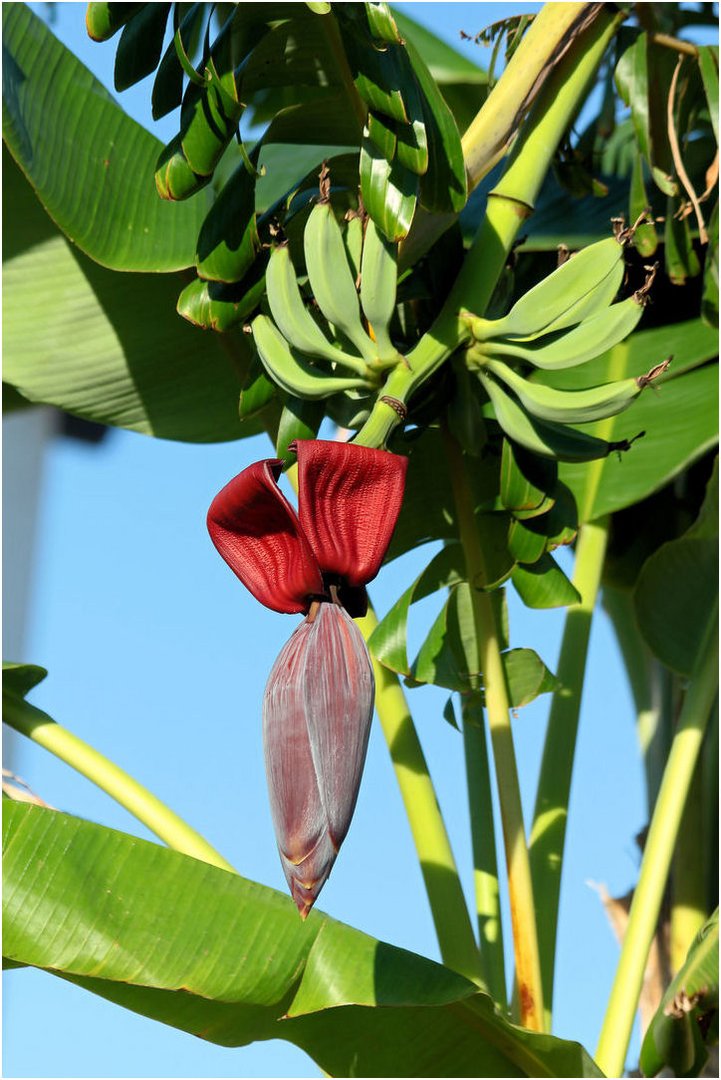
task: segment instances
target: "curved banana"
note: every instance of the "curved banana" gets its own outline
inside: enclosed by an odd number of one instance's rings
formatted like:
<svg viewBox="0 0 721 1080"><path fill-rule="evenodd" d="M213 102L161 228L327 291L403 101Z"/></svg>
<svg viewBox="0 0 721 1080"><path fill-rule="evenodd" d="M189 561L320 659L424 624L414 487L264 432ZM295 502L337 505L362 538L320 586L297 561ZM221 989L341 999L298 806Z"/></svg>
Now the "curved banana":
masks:
<svg viewBox="0 0 721 1080"><path fill-rule="evenodd" d="M344 240L355 283L358 284L360 280L363 242L363 217L361 213L353 212L353 216L347 218Z"/></svg>
<svg viewBox="0 0 721 1080"><path fill-rule="evenodd" d="M480 342L490 338L509 337L530 338L549 332L553 323L559 324L558 328L571 324L567 319L579 320L572 311L576 306L585 303L593 310L595 290L602 289L601 299L608 295L607 276L614 275L612 280L623 274L623 246L613 236L587 246L564 263L521 297L506 316L499 320L473 320L473 334Z"/></svg>
<svg viewBox="0 0 721 1080"><path fill-rule="evenodd" d="M551 337L550 342L545 337L535 341L523 342L506 338L499 340L487 340L476 347L482 354L495 357L509 356L524 360L538 368L549 370L558 370L579 365L594 358L624 340L635 328L643 312L643 304L632 296L600 312L578 325Z"/></svg>
<svg viewBox="0 0 721 1080"><path fill-rule="evenodd" d="M377 359L377 349L366 333L361 319L358 296L353 275L350 267L341 229L328 202L318 202L311 212L304 230L304 246L306 265L313 294L324 316L338 330L357 348L363 358L370 363Z"/></svg>
<svg viewBox="0 0 721 1080"><path fill-rule="evenodd" d="M509 438L532 452L542 456L570 462L583 462L605 457L613 450L626 450L631 444L627 441L611 443L568 427L530 417L519 403L491 374L482 369L477 372L491 400L498 423Z"/></svg>
<svg viewBox="0 0 721 1080"><path fill-rule="evenodd" d="M563 390L527 380L501 361L489 359L483 367L513 391L527 412L543 420L560 423L581 424L613 416L629 407L642 390L644 384L633 377L586 389L576 390Z"/></svg>
<svg viewBox="0 0 721 1080"><path fill-rule="evenodd" d="M368 381L359 377L336 376L319 371L300 356L292 353L285 339L269 317L258 315L252 323L253 337L262 362L272 380L289 394L306 399L321 399L344 390L369 387Z"/></svg>
<svg viewBox="0 0 721 1080"><path fill-rule="evenodd" d="M551 333L574 326L611 307L623 282L626 270L625 262L620 258L598 285L574 304L561 316L547 325L543 330L543 334Z"/></svg>
<svg viewBox="0 0 721 1080"><path fill-rule="evenodd" d="M282 244L272 251L266 272L266 284L268 300L273 318L278 328L289 344L304 353L337 363L363 376L367 367L363 360L343 352L329 342L305 305L298 284L287 244Z"/></svg>
<svg viewBox="0 0 721 1080"><path fill-rule="evenodd" d="M362 252L360 298L362 308L377 346L380 360L396 357L397 351L390 340L389 329L396 305L397 259L397 247L383 236L370 217L366 224Z"/></svg>

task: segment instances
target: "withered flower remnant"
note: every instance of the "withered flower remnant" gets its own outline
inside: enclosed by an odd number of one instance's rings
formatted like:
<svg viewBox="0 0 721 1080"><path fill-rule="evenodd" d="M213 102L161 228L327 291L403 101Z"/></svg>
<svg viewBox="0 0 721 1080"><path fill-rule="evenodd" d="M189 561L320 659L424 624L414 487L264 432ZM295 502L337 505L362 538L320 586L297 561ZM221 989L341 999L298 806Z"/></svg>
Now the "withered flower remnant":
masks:
<svg viewBox="0 0 721 1080"><path fill-rule="evenodd" d="M213 543L234 572L259 601L277 612L307 615L279 654L268 679L263 702L263 737L272 815L282 864L295 903L305 919L328 876L352 819L364 764L373 709L374 681L368 649L352 618L366 613L365 585L376 576L391 539L402 501L407 459L390 453L346 443L298 440L293 446L298 458L299 506L297 515L276 484L284 463L273 459L257 462L232 479L212 501L207 522Z"/></svg>

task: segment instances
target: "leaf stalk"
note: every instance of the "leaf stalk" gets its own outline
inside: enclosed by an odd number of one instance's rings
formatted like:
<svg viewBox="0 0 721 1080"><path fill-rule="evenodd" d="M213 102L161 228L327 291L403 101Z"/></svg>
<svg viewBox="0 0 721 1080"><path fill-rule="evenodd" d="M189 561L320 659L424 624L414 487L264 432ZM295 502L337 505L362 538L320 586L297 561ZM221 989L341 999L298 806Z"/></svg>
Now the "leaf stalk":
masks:
<svg viewBox="0 0 721 1080"><path fill-rule="evenodd" d="M3 700L3 720L12 728L50 752L87 778L127 810L168 846L194 858L235 874L236 870L198 833L156 797L112 761L50 718L41 710L6 693Z"/></svg>
<svg viewBox="0 0 721 1080"><path fill-rule="evenodd" d="M595 1059L608 1077L622 1075L650 946L655 933L664 892L683 813L705 732L718 690L718 628L717 615L711 619L685 698L666 767L644 850L639 879L631 906L628 924Z"/></svg>

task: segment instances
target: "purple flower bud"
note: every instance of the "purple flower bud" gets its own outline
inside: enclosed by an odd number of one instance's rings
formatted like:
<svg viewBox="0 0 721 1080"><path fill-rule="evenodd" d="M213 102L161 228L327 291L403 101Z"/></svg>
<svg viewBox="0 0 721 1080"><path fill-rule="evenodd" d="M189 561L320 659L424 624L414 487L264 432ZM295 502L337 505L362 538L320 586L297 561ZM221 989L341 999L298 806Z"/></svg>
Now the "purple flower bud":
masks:
<svg viewBox="0 0 721 1080"><path fill-rule="evenodd" d="M330 872L339 849L347 833L355 806L366 754L374 703L374 678L368 650L360 632L345 610L338 603L314 603L307 617L284 646L271 671L263 700L263 737L272 815L283 868L296 906L305 919Z"/></svg>

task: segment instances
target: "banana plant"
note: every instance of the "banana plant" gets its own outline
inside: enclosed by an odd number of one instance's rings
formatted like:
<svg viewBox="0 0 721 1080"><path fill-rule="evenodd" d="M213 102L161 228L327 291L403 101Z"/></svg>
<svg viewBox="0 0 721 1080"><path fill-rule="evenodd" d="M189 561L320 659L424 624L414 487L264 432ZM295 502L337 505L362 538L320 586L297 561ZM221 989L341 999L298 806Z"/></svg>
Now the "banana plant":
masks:
<svg viewBox="0 0 721 1080"><path fill-rule="evenodd" d="M533 18L513 14L485 32L494 52L489 74L386 3L88 4L85 23L93 41L118 39L113 76L118 93L152 75L152 117L177 116L176 132L165 147L136 123L24 3L3 6L5 186L14 224L4 257L7 406L54 405L81 418L199 445L266 432L275 452L220 485L206 516L212 543L246 589L273 611L303 617L270 670L262 708L265 767L279 856L293 901L245 879L195 830L117 766L26 700L46 671L10 660L4 673L3 720L109 792L167 846L141 842L66 813L14 802L5 812L5 960L41 968L146 1016L229 1047L281 1037L304 1049L330 1076L622 1076L653 938L669 936L672 950L640 1061L651 1072L683 1060L699 1076L713 1040L719 976L708 947L718 892L707 867L718 782L702 748L717 746L717 408L718 226L718 52L694 34L707 12L666 5L545 4ZM649 831L614 984L595 1053L553 1033L554 974L565 835L590 629L603 594L632 685L648 789ZM375 704L423 872L442 964L387 946L312 909L342 850L358 796ZM409 703L429 684L459 695L476 890L470 906ZM543 693L552 701L533 815L524 814L512 715ZM567 608L556 673L530 648L510 648L506 588L530 608ZM365 587L399 555L436 541L423 572L379 621ZM414 603L438 593L443 603L414 660L407 653ZM297 512L277 485L283 471L299 495ZM553 553L574 546L572 580ZM689 854L684 829L690 821L704 836ZM672 689L660 704L652 691L662 677ZM323 421L335 425L335 439L317 438ZM509 911L498 901L504 865ZM452 696L442 716L459 727ZM685 1022L669 1023L669 999Z"/></svg>

